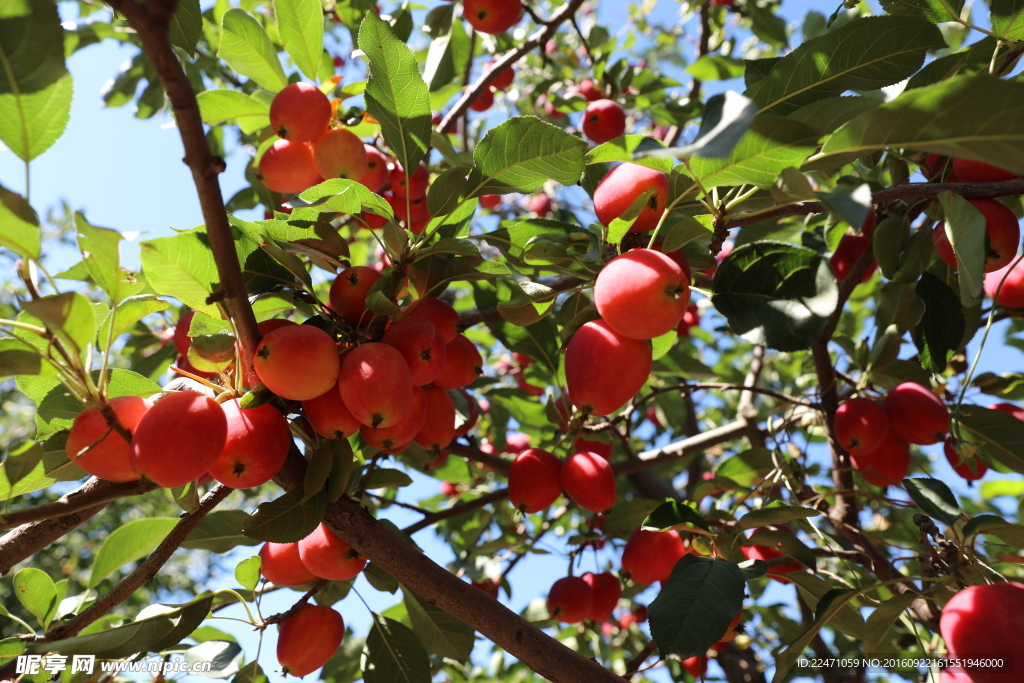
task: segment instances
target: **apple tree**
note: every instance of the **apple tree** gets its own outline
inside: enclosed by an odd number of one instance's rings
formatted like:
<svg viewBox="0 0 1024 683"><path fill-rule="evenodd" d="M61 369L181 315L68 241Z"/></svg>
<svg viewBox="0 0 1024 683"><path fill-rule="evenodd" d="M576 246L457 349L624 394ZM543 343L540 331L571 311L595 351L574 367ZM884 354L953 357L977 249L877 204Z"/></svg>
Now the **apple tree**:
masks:
<svg viewBox="0 0 1024 683"><path fill-rule="evenodd" d="M0 377L3 513L0 666L5 680L86 682L93 674L24 669L26 655L92 655L104 662L184 655L239 683L316 673L329 683L728 680L940 680L947 682L1018 681L1023 664L1024 528L1006 497L1024 494L1024 375L1007 366L1024 328L1024 272L1019 251L1024 177L1024 11L1016 1L883 0L794 13L789 0L371 2L367 0L76 0L9 0L0 5L0 141L24 164L24 177L0 177ZM176 128L196 193L168 198L154 177L152 203L197 201L205 224L142 241L139 270L121 263L122 230L95 226L85 213L31 205L31 164L60 138L70 114L74 54L104 40L130 47L134 55L103 92L104 102ZM360 576L396 603L358 628L336 607ZM278 649L242 647L214 621L228 607L261 635L276 630ZM245 186L228 198L221 190L228 159L243 159ZM76 245L78 260L55 273L52 245ZM290 595L288 610L269 615L260 605L266 594ZM418 546L431 533L455 558L440 560ZM396 509L419 520L400 528Z"/></svg>

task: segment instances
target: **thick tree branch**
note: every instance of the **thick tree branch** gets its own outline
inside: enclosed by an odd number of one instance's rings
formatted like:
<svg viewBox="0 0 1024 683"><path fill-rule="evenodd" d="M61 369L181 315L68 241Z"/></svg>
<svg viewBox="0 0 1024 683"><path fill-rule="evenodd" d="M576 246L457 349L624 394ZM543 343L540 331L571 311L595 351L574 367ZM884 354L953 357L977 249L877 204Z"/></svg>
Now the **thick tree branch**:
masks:
<svg viewBox="0 0 1024 683"><path fill-rule="evenodd" d="M92 478L85 485L66 494L54 502L14 511L0 516L0 529L7 529L30 523L64 517L100 505L104 505L118 498L143 494L158 488L156 484L143 480L121 483L109 482ZM102 483L86 488L94 480Z"/></svg>
<svg viewBox="0 0 1024 683"><path fill-rule="evenodd" d="M628 474L674 462L680 459L705 450L719 444L743 437L752 431L752 427L744 420L739 420L703 432L699 434L668 445L663 448L641 452L635 460L619 461L612 464L615 475Z"/></svg>
<svg viewBox="0 0 1024 683"><path fill-rule="evenodd" d="M1024 194L1024 178L1010 180L978 183L957 182L953 183L922 183L902 185L876 192L872 196L873 205L877 206L887 202L912 199L934 199L940 192L949 191L967 198L996 197ZM819 202L798 202L761 212L727 217L726 228L749 226L763 221L788 215L822 213L828 210Z"/></svg>
<svg viewBox="0 0 1024 683"><path fill-rule="evenodd" d="M472 102L476 100L493 81L522 57L537 47L546 43L555 33L559 25L574 15L584 0L570 0L542 24L542 28L517 47L500 58L474 82L472 86L465 90L462 96L443 118L436 128L439 133L447 130L449 125L465 113Z"/></svg>
<svg viewBox="0 0 1024 683"><path fill-rule="evenodd" d="M533 671L556 683L576 683L585 680L595 683L623 683L620 678L594 661L586 658L563 645L482 591L459 579L395 535L353 500L344 498L329 505L325 517L325 522L354 549L429 602L461 620L519 659ZM302 485L306 462L294 448L287 462L275 479L286 491Z"/></svg>
<svg viewBox="0 0 1024 683"><path fill-rule="evenodd" d="M185 152L184 161L190 168L196 188L211 250L218 268L219 290L213 295L223 302L235 326L242 347L246 368L250 368L252 356L260 338L235 249L233 233L229 224L219 181L219 174L225 170L225 160L212 154L207 141L195 93L169 39L169 24L178 0L150 0L142 4L132 0L109 0L109 4L126 18L135 30L142 47L163 85L173 109Z"/></svg>
<svg viewBox="0 0 1024 683"><path fill-rule="evenodd" d="M38 643L53 642L74 636L132 595L145 583L151 582L157 573L203 518L234 490L218 484L201 499L198 509L193 513L184 513L181 519L148 558L106 594L81 613L43 635L26 638ZM16 664L12 661L0 669L0 677L10 677Z"/></svg>

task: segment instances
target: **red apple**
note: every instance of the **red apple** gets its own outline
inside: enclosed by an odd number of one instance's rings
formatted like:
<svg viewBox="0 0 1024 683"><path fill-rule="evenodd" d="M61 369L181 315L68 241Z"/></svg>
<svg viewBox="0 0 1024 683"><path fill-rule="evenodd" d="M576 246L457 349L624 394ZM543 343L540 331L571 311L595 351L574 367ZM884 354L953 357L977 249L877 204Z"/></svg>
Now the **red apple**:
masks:
<svg viewBox="0 0 1024 683"><path fill-rule="evenodd" d="M843 282L851 270L863 254L871 248L871 239L865 236L848 233L844 235L829 261L830 268L838 281ZM867 282L877 269L877 263L873 263L862 277L861 282Z"/></svg>
<svg viewBox="0 0 1024 683"><path fill-rule="evenodd" d="M513 506L525 513L532 514L549 507L563 492L559 474L563 463L550 452L540 448L530 448L519 453L509 468L508 483L509 499Z"/></svg>
<svg viewBox="0 0 1024 683"><path fill-rule="evenodd" d="M601 317L615 332L630 339L645 340L666 334L678 326L690 301L690 276L688 268L683 269L672 259L661 252L649 249L633 249L611 260L599 273L594 286L594 300Z"/></svg>
<svg viewBox="0 0 1024 683"><path fill-rule="evenodd" d="M602 622L610 619L622 593L621 584L617 576L609 572L597 574L588 572L581 577L591 588L593 595L592 607L586 618L591 621Z"/></svg>
<svg viewBox="0 0 1024 683"><path fill-rule="evenodd" d="M983 478L988 469L985 463L978 457L967 459L960 456L955 449L953 437L948 435L944 443L944 454L949 464L953 467L957 474L967 481L976 481Z"/></svg>
<svg viewBox="0 0 1024 683"><path fill-rule="evenodd" d="M350 131L345 129L331 129L313 143L313 152L315 164L320 175L325 179L338 178L360 181L365 175L368 169L368 159L364 143Z"/></svg>
<svg viewBox="0 0 1024 683"><path fill-rule="evenodd" d="M270 480L281 468L287 458L292 439L288 422L280 412L269 404L246 410L240 408L240 398L221 403L227 422L228 430L224 448L219 458L208 472L221 483L232 488L249 488L259 486Z"/></svg>
<svg viewBox="0 0 1024 683"><path fill-rule="evenodd" d="M553 584L549 592L547 600L548 611L552 618L565 623L579 623L587 618L592 609L594 597L591 587L580 577L569 576L559 579Z"/></svg>
<svg viewBox="0 0 1024 683"><path fill-rule="evenodd" d="M560 473L561 484L567 496L586 510L597 513L609 510L615 503L617 491L615 476L607 460L595 453L582 452L571 455L562 466Z"/></svg>
<svg viewBox="0 0 1024 683"><path fill-rule="evenodd" d="M384 452L393 454L401 452L416 436L424 426L427 415L424 389L420 387L413 387L409 405L403 416L394 424L388 427L379 427L375 428L364 424L360 429L361 437L371 446L377 448Z"/></svg>
<svg viewBox="0 0 1024 683"><path fill-rule="evenodd" d="M990 182L1017 179L1019 175L990 164L965 158L954 158L952 166L954 172L959 179L965 182Z"/></svg>
<svg viewBox="0 0 1024 683"><path fill-rule="evenodd" d="M456 413L454 402L446 389L434 386L424 387L425 417L423 425L415 436L415 442L422 447L435 452L439 452L450 444L454 437Z"/></svg>
<svg viewBox="0 0 1024 683"><path fill-rule="evenodd" d="M572 403L592 415L601 416L608 415L618 410L636 395L648 380L652 366L652 353L648 342L626 338L614 331L604 320L587 322L575 333L567 345L565 357L565 372L568 391Z"/></svg>
<svg viewBox="0 0 1024 683"><path fill-rule="evenodd" d="M316 432L325 438L339 439L346 438L358 431L361 424L351 413L341 397L340 388L337 384L322 395L312 399L302 401L303 412Z"/></svg>
<svg viewBox="0 0 1024 683"><path fill-rule="evenodd" d="M853 468L858 469L868 482L875 486L883 487L899 485L909 471L911 457L906 445L889 432L879 447L869 453L851 453L850 457Z"/></svg>
<svg viewBox="0 0 1024 683"><path fill-rule="evenodd" d="M273 393L287 399L301 401L316 398L331 389L337 381L340 362L335 341L328 333L311 325L295 325L278 328L265 335L257 347L253 362L255 371L261 382Z"/></svg>
<svg viewBox="0 0 1024 683"><path fill-rule="evenodd" d="M297 543L280 543L266 542L258 553L261 559L260 573L269 581L282 586L294 586L308 584L317 580L316 576L305 567L300 558Z"/></svg>
<svg viewBox="0 0 1024 683"><path fill-rule="evenodd" d="M415 301L406 308L404 312L405 317L417 317L425 319L432 323L441 333L446 344L451 343L456 337L458 333L459 315L447 302L433 298L427 297Z"/></svg>
<svg viewBox="0 0 1024 683"><path fill-rule="evenodd" d="M316 167L312 149L309 143L282 140L275 141L263 154L258 165L259 175L264 185L271 191L288 194L298 194L323 180Z"/></svg>
<svg viewBox="0 0 1024 683"><path fill-rule="evenodd" d="M343 355L338 385L342 398L354 417L366 426L381 428L393 426L405 415L412 399L413 388L410 370L402 355L393 347L380 342L370 342L350 350Z"/></svg>
<svg viewBox="0 0 1024 683"><path fill-rule="evenodd" d="M622 569L630 573L634 582L641 584L650 584L667 580L676 564L687 552L682 540L675 530L661 532L649 531L637 528L628 540L623 553L621 563Z"/></svg>
<svg viewBox="0 0 1024 683"><path fill-rule="evenodd" d="M366 324L372 317L372 313L366 313L365 300L368 292L372 285L380 278L380 274L372 268L365 266L356 266L343 270L332 283L329 294L330 307L340 318L353 325Z"/></svg>
<svg viewBox="0 0 1024 683"><path fill-rule="evenodd" d="M885 408L872 399L861 397L849 399L840 405L836 412L834 425L836 437L840 445L849 452L867 453L876 449L884 439L889 429L890 420Z"/></svg>
<svg viewBox="0 0 1024 683"><path fill-rule="evenodd" d="M333 581L344 581L355 577L362 571L368 559L359 554L322 522L312 533L298 542L299 555L303 564L317 577Z"/></svg>
<svg viewBox="0 0 1024 683"><path fill-rule="evenodd" d="M942 442L949 430L949 411L945 404L930 390L919 384L908 382L899 385L889 392L884 401L884 408L888 414L890 429L897 438L905 442L920 445L927 445Z"/></svg>
<svg viewBox="0 0 1024 683"><path fill-rule="evenodd" d="M404 198L408 196L415 200L426 197L429 181L429 170L426 164L421 161L408 179L404 169L397 161L390 173L391 189L395 196Z"/></svg>
<svg viewBox="0 0 1024 683"><path fill-rule="evenodd" d="M979 198L966 200L980 211L985 219L986 238L985 236L986 250L985 272L990 273L1008 266L1016 257L1020 241L1020 233L1018 220L1010 208L996 199ZM932 237L938 255L952 270L958 268L955 252L946 234L944 223L940 222L933 228Z"/></svg>
<svg viewBox="0 0 1024 683"><path fill-rule="evenodd" d="M276 94L270 106L269 115L271 127L276 134L282 138L294 142L313 142L327 132L332 114L331 105L326 95L312 84L300 82L290 84Z"/></svg>
<svg viewBox="0 0 1024 683"><path fill-rule="evenodd" d="M997 305L1005 308L1016 309L1024 308L1024 261L1015 265L1011 264L1000 269L986 274L984 284L984 291L990 298L995 298L998 290ZM999 287L1005 275L1006 279L1000 291Z"/></svg>
<svg viewBox="0 0 1024 683"><path fill-rule="evenodd" d="M622 136L625 132L626 122L625 112L619 104L611 100L605 99L598 99L589 104L583 114L582 127L585 136L596 144L601 144Z"/></svg>
<svg viewBox="0 0 1024 683"><path fill-rule="evenodd" d="M302 677L325 665L339 648L344 638L345 628L341 615L329 606L311 604L307 603L293 616L280 623L277 647L277 657L286 674Z"/></svg>
<svg viewBox="0 0 1024 683"><path fill-rule="evenodd" d="M523 11L521 0L463 0L463 14L466 19L476 31L494 35L503 33L519 22Z"/></svg>
<svg viewBox="0 0 1024 683"><path fill-rule="evenodd" d="M440 330L426 319L417 317L407 317L394 322L384 334L381 341L395 347L405 359L410 369L414 386L423 386L433 381L440 373L446 359L446 345Z"/></svg>
<svg viewBox="0 0 1024 683"><path fill-rule="evenodd" d="M172 488L194 481L211 469L223 450L227 436L227 419L221 406L212 399L195 391L180 391L167 394L141 416L133 431L130 457L131 465L136 471L163 487Z"/></svg>
<svg viewBox="0 0 1024 683"><path fill-rule="evenodd" d="M620 217L641 194L651 189L656 190L631 227L630 232L647 232L655 228L665 210L668 192L668 179L664 173L638 164L624 162L608 172L600 182L594 193L594 208L599 221L608 227L613 220Z"/></svg>
<svg viewBox="0 0 1024 683"><path fill-rule="evenodd" d="M131 443L110 427L99 409L89 408L77 415L71 428L65 447L65 452L69 460L91 475L114 482L125 482L140 479L140 474L131 465ZM113 397L108 402L121 426L131 433L149 409L149 403L140 396Z"/></svg>
<svg viewBox="0 0 1024 683"><path fill-rule="evenodd" d="M482 374L483 360L475 345L468 338L461 334L457 334L454 340L446 345L445 361L438 376L433 380L436 386L444 388L462 388L468 386Z"/></svg>
<svg viewBox="0 0 1024 683"><path fill-rule="evenodd" d="M943 607L940 619L940 632L947 645L949 658L976 658L985 659L989 654L1009 656L1018 668L1024 659L1024 643L1020 635L1020 616L1024 611L1024 584L1012 582L970 586L957 592ZM967 672L972 683L1004 683L1018 678L1015 674L994 668L968 668Z"/></svg>
<svg viewBox="0 0 1024 683"><path fill-rule="evenodd" d="M374 146L364 143L364 147L367 157L367 170L359 181L371 191L377 193L383 188L389 177L388 170L388 157Z"/></svg>

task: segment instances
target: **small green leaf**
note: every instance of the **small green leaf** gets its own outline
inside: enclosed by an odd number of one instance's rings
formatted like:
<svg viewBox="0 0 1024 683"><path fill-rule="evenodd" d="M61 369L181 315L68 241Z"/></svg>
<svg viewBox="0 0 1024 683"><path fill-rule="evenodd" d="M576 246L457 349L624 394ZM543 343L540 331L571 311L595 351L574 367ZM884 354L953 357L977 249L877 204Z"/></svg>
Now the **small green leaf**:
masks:
<svg viewBox="0 0 1024 683"><path fill-rule="evenodd" d="M958 521L960 514L960 509L955 496L946 484L938 479L930 478L910 478L902 480L904 487L912 499L920 509L930 516L938 519L951 526Z"/></svg>
<svg viewBox="0 0 1024 683"><path fill-rule="evenodd" d="M259 582L260 578L261 558L258 556L252 556L241 561L235 566L234 575L239 584L248 590L254 590Z"/></svg>
<svg viewBox="0 0 1024 683"><path fill-rule="evenodd" d="M531 116L512 118L491 129L475 149L474 156L476 167L470 177L471 197L477 197L487 194L504 194L510 192L532 193L550 179L569 187L579 181L585 169L584 155L587 149L586 142L558 127Z"/></svg>
<svg viewBox="0 0 1024 683"><path fill-rule="evenodd" d="M816 192L818 198L833 215L849 224L853 228L860 229L867 218L872 206L872 196L870 186L866 184L862 184L855 187L838 186L829 192Z"/></svg>
<svg viewBox="0 0 1024 683"><path fill-rule="evenodd" d="M1024 421L1001 411L966 404L960 406L959 410L954 416L954 422L970 441L977 443L981 454L987 458L1001 463L1015 472L1024 473L1024 427Z"/></svg>
<svg viewBox="0 0 1024 683"><path fill-rule="evenodd" d="M966 326L964 311L959 297L947 284L931 273L924 273L915 289L917 295L925 304L924 314L920 322L913 331L913 340L920 353L921 366L934 373L944 373L950 359L960 348L965 334Z"/></svg>
<svg viewBox="0 0 1024 683"><path fill-rule="evenodd" d="M233 70L252 79L263 88L275 93L286 87L288 83L272 42L260 22L249 13L239 8L232 8L223 14L221 30L221 39L218 54Z"/></svg>
<svg viewBox="0 0 1024 683"><path fill-rule="evenodd" d="M322 520L326 509L327 500L326 491L322 490L306 502L302 503L303 493L301 489L295 489L274 500L260 504L243 529L243 533L254 539L279 543L288 543L297 542L315 530Z"/></svg>
<svg viewBox="0 0 1024 683"><path fill-rule="evenodd" d="M44 631L48 630L49 624L57 609L59 602L56 588L51 578L44 572L35 568L26 568L19 571L14 577L13 586L15 594L21 604L38 620Z"/></svg>
<svg viewBox="0 0 1024 683"><path fill-rule="evenodd" d="M250 538L242 533L242 529L248 521L250 516L242 510L217 510L206 515L199 523L182 544L183 548L208 550L215 553L222 554L238 546L252 546L257 545L259 541Z"/></svg>
<svg viewBox="0 0 1024 683"><path fill-rule="evenodd" d="M173 46L181 48L192 58L195 54L195 49L202 34L203 19L199 0L179 0L176 7L169 26L169 37Z"/></svg>
<svg viewBox="0 0 1024 683"><path fill-rule="evenodd" d="M331 473L334 461L333 449L328 444L311 450L308 457L308 461L302 489L303 493L300 503L304 503L323 489Z"/></svg>
<svg viewBox="0 0 1024 683"><path fill-rule="evenodd" d="M28 202L20 195L11 191L0 185L0 247L8 249L25 258L36 258L40 255L41 243L41 229L38 224L38 218Z"/></svg>
<svg viewBox="0 0 1024 683"><path fill-rule="evenodd" d="M428 649L438 655L461 662L467 662L474 646L475 634L473 629L441 609L431 604L413 592L403 587L404 600L414 632Z"/></svg>
<svg viewBox="0 0 1024 683"><path fill-rule="evenodd" d="M178 523L178 519L163 517L150 517L131 521L115 529L103 542L96 554L88 584L88 588L95 588L108 575L126 564L145 557L158 547L164 538Z"/></svg>
<svg viewBox="0 0 1024 683"><path fill-rule="evenodd" d="M966 307L977 305L982 298L987 252L986 220L979 210L961 196L950 192L942 192L938 197L945 214L944 228L946 236L953 248L956 258L961 303Z"/></svg>
<svg viewBox="0 0 1024 683"><path fill-rule="evenodd" d="M411 630L395 620L372 613L373 623L367 638L363 661L363 676L365 683L430 683L431 673L429 658L421 642Z"/></svg>
<svg viewBox="0 0 1024 683"><path fill-rule="evenodd" d="M47 296L23 303L24 310L38 319L64 342L69 345L72 352L83 352L95 338L96 330L96 320L92 305L87 297L76 292L67 292L62 294Z"/></svg>
<svg viewBox="0 0 1024 683"><path fill-rule="evenodd" d="M914 600L921 598L914 592L907 592L896 596L878 605L866 621L862 640L865 654L871 656L877 652L880 644L892 625Z"/></svg>
<svg viewBox="0 0 1024 683"><path fill-rule="evenodd" d="M642 528L651 531L667 531L671 529L684 529L692 531L695 527L710 533L710 528L703 516L692 507L675 500L667 500L655 509L642 523Z"/></svg>
<svg viewBox="0 0 1024 683"><path fill-rule="evenodd" d="M319 80L319 66L323 50L324 23L325 19L323 6L320 0L274 0L273 5L281 41L288 54L303 73L314 82Z"/></svg>
<svg viewBox="0 0 1024 683"><path fill-rule="evenodd" d="M243 133L253 134L269 126L269 104L262 99L234 90L221 89L219 90L209 90L199 93L197 97L203 122L212 125L238 123Z"/></svg>
<svg viewBox="0 0 1024 683"><path fill-rule="evenodd" d="M797 506L791 506L775 502L759 510L751 511L739 519L739 527L744 530L784 523L792 521L814 517L819 514L815 509Z"/></svg>
<svg viewBox="0 0 1024 683"><path fill-rule="evenodd" d="M670 172L674 164L671 158L647 156L647 152L665 150L664 143L653 137L641 135L625 135L597 146L586 154L585 163L589 165L621 161L637 163L666 173Z"/></svg>

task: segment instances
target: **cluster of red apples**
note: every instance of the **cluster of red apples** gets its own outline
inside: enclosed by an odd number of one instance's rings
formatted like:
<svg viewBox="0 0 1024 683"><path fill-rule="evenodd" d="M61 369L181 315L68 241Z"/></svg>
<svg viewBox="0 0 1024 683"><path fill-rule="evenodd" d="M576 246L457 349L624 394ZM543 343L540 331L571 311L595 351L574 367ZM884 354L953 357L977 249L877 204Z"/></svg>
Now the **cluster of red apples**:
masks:
<svg viewBox="0 0 1024 683"><path fill-rule="evenodd" d="M919 384L908 382L899 385L889 392L881 404L869 397L858 397L847 400L837 408L835 419L835 434L839 443L850 455L853 467L861 472L870 484L881 487L899 484L909 471L911 460L908 444L929 445L943 442L946 457L959 475L970 482L979 479L988 471L986 465L972 454L958 454L949 432L949 412L947 406L929 389ZM1024 412L1011 404L1000 404L992 407L1024 418Z"/></svg>

